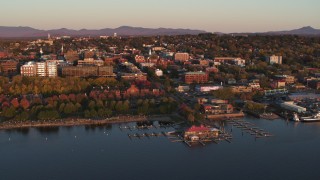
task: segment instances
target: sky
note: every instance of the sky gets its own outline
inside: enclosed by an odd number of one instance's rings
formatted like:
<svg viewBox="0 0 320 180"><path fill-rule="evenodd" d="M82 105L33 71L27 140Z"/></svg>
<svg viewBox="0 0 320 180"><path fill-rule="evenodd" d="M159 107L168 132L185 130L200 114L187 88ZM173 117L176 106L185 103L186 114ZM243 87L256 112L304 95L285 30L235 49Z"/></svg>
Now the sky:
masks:
<svg viewBox="0 0 320 180"><path fill-rule="evenodd" d="M304 26L311 26L320 30L320 0L1 0L0 17L0 26L27 26L44 30L61 28L80 29L91 29L114 28L121 26L127 26L157 28L161 27L170 28L184 28L205 30L209 32L223 32L227 33L238 32L261 32L281 30L288 30L300 28Z"/></svg>

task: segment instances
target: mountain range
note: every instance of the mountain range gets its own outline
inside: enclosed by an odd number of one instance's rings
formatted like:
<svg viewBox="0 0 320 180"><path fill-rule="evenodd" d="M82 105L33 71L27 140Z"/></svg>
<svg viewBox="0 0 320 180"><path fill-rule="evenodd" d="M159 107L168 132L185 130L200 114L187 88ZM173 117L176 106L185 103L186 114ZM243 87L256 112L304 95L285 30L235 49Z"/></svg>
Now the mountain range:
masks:
<svg viewBox="0 0 320 180"><path fill-rule="evenodd" d="M316 29L310 26L307 26L297 29L286 31L273 31L267 32L267 34L284 35L288 34L289 35L312 35L319 36L320 34L320 29Z"/></svg>
<svg viewBox="0 0 320 180"><path fill-rule="evenodd" d="M206 31L200 30L183 29L161 28L147 28L137 27L123 26L116 28L107 28L95 30L84 29L78 30L66 29L66 28L47 30L41 30L29 27L25 27L19 26L18 27L0 26L0 38L27 38L44 37L50 34L54 36L111 36L115 33L121 36L140 36L163 35L180 35L189 34L194 35L202 33L206 33ZM247 35L254 34L283 35L295 35L316 36L320 36L320 29L315 29L309 26L298 29L283 31L257 32L259 33L231 33L234 34L245 34ZM216 33L219 34L226 34L224 33Z"/></svg>
<svg viewBox="0 0 320 180"><path fill-rule="evenodd" d="M0 37L4 38L27 37L43 37L49 34L55 36L111 36L115 34L122 36L140 36L163 35L177 35L190 34L194 35L196 34L205 33L206 31L199 30L183 29L159 28L155 29L151 28L133 27L127 26L122 26L114 29L110 28L106 28L97 30L91 30L87 29L75 30L63 28L59 29L47 30L41 30L29 27L16 27L0 26Z"/></svg>

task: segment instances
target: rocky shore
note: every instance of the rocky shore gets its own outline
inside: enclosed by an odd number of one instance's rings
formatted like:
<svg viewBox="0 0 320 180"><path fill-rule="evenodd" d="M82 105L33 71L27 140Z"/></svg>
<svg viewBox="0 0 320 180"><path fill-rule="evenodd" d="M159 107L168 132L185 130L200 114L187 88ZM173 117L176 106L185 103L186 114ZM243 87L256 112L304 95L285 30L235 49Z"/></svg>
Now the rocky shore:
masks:
<svg viewBox="0 0 320 180"><path fill-rule="evenodd" d="M92 125L99 125L117 123L126 123L130 122L147 121L152 121L171 120L169 119L171 118L166 115L141 116L133 116L129 115L131 116L120 116L103 119L94 119L72 118L55 120L39 121L8 121L0 123L0 130L13 129L21 128L40 127L52 127L67 126L71 126Z"/></svg>

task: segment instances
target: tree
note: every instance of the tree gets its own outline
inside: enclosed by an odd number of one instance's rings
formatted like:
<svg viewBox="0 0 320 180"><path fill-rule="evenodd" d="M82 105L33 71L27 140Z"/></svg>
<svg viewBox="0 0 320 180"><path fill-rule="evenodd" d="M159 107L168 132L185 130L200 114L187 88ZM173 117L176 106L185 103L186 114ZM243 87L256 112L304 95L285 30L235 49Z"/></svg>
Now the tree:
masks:
<svg viewBox="0 0 320 180"><path fill-rule="evenodd" d="M90 112L90 116L93 117L97 117L98 115L97 111L95 109L91 109Z"/></svg>
<svg viewBox="0 0 320 180"><path fill-rule="evenodd" d="M115 109L118 113L122 113L124 109L123 102L122 101L118 101L115 106Z"/></svg>
<svg viewBox="0 0 320 180"><path fill-rule="evenodd" d="M75 112L76 110L76 109L73 103L71 102L70 102L66 104L63 111L65 114L71 114Z"/></svg>
<svg viewBox="0 0 320 180"><path fill-rule="evenodd" d="M84 113L84 117L86 118L90 118L91 116L91 114L89 110L85 110Z"/></svg>
<svg viewBox="0 0 320 180"><path fill-rule="evenodd" d="M235 95L232 90L232 88L227 87L225 88L219 89L215 91L213 91L213 95L217 98L225 100L230 100L234 98L235 96Z"/></svg>
<svg viewBox="0 0 320 180"><path fill-rule="evenodd" d="M62 113L63 112L65 107L65 103L61 103L59 107L59 112Z"/></svg>
<svg viewBox="0 0 320 180"><path fill-rule="evenodd" d="M24 111L22 111L22 112L16 115L15 118L17 120L21 121L25 121L29 119L29 116L28 112Z"/></svg>
<svg viewBox="0 0 320 180"><path fill-rule="evenodd" d="M88 106L90 109L94 109L96 106L96 105L95 101L91 100L90 101L88 105Z"/></svg>
<svg viewBox="0 0 320 180"><path fill-rule="evenodd" d="M15 107L13 108L18 108L20 104L19 103L18 98L14 98L11 100L11 104Z"/></svg>
<svg viewBox="0 0 320 180"><path fill-rule="evenodd" d="M16 111L14 107L12 106L8 107L10 108L5 108L2 112L2 116L4 116L4 117L9 119L12 118L16 115Z"/></svg>

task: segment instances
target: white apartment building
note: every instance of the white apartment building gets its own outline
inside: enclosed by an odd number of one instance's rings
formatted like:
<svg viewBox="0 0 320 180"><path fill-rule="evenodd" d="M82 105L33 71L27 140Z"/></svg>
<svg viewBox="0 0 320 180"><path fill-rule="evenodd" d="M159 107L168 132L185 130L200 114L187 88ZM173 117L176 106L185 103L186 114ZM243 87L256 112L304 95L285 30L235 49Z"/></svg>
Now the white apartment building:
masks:
<svg viewBox="0 0 320 180"><path fill-rule="evenodd" d="M36 75L40 77L45 77L46 75L46 62L36 62L36 73L37 71Z"/></svg>
<svg viewBox="0 0 320 180"><path fill-rule="evenodd" d="M57 61L53 60L54 61L46 61L46 76L51 77L56 77L58 76Z"/></svg>
<svg viewBox="0 0 320 180"><path fill-rule="evenodd" d="M22 76L36 76L36 66L35 62L31 61L29 62L28 62L22 66L20 67L20 71Z"/></svg>
<svg viewBox="0 0 320 180"><path fill-rule="evenodd" d="M273 55L268 57L267 58L267 62L270 64L282 64L282 56L279 56Z"/></svg>
<svg viewBox="0 0 320 180"><path fill-rule="evenodd" d="M20 71L22 76L29 76L48 77L55 77L58 75L57 71L57 67L58 61L56 60L47 60L49 61L39 62L35 62L31 61L26 63L25 65L21 66Z"/></svg>

